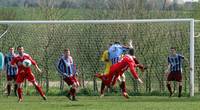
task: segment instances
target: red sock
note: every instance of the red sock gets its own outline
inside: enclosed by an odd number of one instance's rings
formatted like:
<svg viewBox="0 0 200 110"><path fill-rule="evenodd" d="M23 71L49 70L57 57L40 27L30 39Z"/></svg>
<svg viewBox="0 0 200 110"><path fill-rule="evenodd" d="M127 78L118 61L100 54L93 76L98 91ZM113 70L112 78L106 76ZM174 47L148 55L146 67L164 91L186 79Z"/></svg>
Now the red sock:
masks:
<svg viewBox="0 0 200 110"><path fill-rule="evenodd" d="M35 87L42 97L45 96L45 95L42 90L40 86L36 85Z"/></svg>
<svg viewBox="0 0 200 110"><path fill-rule="evenodd" d="M122 92L126 92L126 88L125 81L122 81L121 86Z"/></svg>
<svg viewBox="0 0 200 110"><path fill-rule="evenodd" d="M22 99L22 88L17 88L18 95L19 99Z"/></svg>

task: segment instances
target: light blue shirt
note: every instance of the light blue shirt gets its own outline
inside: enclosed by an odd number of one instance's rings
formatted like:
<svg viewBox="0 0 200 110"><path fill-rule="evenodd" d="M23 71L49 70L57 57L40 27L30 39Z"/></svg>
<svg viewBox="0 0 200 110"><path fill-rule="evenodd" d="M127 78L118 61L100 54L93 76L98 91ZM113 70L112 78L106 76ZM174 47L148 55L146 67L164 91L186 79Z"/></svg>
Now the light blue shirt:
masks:
<svg viewBox="0 0 200 110"><path fill-rule="evenodd" d="M109 56L109 60L111 60L112 64L114 64L118 62L121 58L121 56L124 52L128 50L129 49L122 46L119 44L113 44L108 50Z"/></svg>

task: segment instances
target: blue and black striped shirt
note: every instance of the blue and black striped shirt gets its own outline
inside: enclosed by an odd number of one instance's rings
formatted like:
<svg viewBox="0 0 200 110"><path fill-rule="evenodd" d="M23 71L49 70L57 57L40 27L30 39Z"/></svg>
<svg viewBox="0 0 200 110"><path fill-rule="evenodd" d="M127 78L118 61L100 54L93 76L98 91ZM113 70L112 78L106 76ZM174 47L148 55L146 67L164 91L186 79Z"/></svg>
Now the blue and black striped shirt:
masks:
<svg viewBox="0 0 200 110"><path fill-rule="evenodd" d="M168 57L168 64L170 64L170 69L171 73L173 71L181 71L182 73L182 67L184 56L183 56L180 54L175 54L177 55L172 55Z"/></svg>
<svg viewBox="0 0 200 110"><path fill-rule="evenodd" d="M74 62L73 64L73 60L71 56L70 56L67 58L66 58L63 56L59 59L57 67L60 74L60 75L69 77L75 75L76 73L76 68Z"/></svg>
<svg viewBox="0 0 200 110"><path fill-rule="evenodd" d="M10 53L9 53L5 55L5 61L4 59L5 63L5 66L7 75L10 76L16 76L17 72L17 67L12 67L10 63L11 61L15 56L15 53L14 55Z"/></svg>

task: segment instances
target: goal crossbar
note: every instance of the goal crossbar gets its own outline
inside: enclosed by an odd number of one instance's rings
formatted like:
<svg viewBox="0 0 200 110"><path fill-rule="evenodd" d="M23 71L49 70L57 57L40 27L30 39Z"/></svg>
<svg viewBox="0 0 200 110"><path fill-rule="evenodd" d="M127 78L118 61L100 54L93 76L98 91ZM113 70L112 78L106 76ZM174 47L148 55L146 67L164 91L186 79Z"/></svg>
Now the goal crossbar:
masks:
<svg viewBox="0 0 200 110"><path fill-rule="evenodd" d="M193 19L144 19L140 20L23 20L25 21L14 20L0 21L0 24L109 24L107 23L112 24L117 24L122 23L126 24L137 23L153 23L174 22L189 22L195 20Z"/></svg>

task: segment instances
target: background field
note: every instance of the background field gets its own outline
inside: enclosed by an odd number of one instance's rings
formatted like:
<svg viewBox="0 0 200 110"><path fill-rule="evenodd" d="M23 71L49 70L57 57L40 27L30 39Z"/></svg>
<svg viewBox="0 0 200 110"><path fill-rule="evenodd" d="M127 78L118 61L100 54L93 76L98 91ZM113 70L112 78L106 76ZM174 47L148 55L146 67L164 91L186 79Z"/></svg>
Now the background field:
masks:
<svg viewBox="0 0 200 110"><path fill-rule="evenodd" d="M0 97L0 110L184 110L198 110L200 105L200 101L199 97L195 97L191 98L185 97L180 98L174 97L170 98L166 97L146 96L134 96L127 100L120 96L107 96L101 99L98 99L100 98L96 96L91 97L87 97L83 96L77 98L80 100L76 102L72 102L67 99L63 96L48 97L48 101L44 101L38 96L26 96L23 103L17 103L17 98L15 97Z"/></svg>

